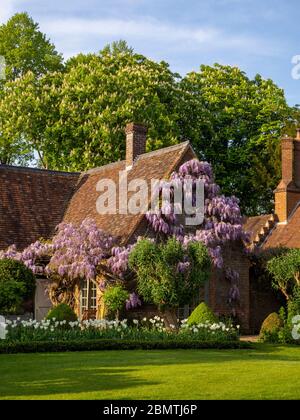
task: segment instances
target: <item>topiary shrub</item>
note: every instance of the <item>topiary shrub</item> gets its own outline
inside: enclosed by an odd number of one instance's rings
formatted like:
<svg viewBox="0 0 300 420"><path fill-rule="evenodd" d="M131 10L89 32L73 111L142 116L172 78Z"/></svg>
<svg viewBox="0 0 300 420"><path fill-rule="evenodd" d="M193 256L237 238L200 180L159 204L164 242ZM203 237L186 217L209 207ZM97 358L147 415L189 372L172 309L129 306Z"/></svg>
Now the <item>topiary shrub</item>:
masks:
<svg viewBox="0 0 300 420"><path fill-rule="evenodd" d="M6 258L1 260L0 261L0 312L5 313L16 313L20 311L22 304L25 300L33 297L36 282L35 277L31 270L25 266L22 262L15 260Z"/></svg>
<svg viewBox="0 0 300 420"><path fill-rule="evenodd" d="M210 323L214 323L218 321L217 317L214 314L210 308L205 304L207 303L202 302L195 308L191 314L188 319L188 325L202 324L208 321Z"/></svg>
<svg viewBox="0 0 300 420"><path fill-rule="evenodd" d="M64 303L60 303L49 311L46 317L46 319L50 319L54 318L58 321L64 321L64 320L73 322L77 320L77 316L71 307Z"/></svg>
<svg viewBox="0 0 300 420"><path fill-rule="evenodd" d="M103 297L105 305L109 311L115 315L116 319L118 319L120 310L124 307L126 301L129 297L129 292L121 285L114 285L116 286L111 286L106 289L103 295Z"/></svg>
<svg viewBox="0 0 300 420"><path fill-rule="evenodd" d="M280 331L283 326L283 322L279 315L276 312L269 314L265 320L263 321L260 332L260 337L263 341L274 342L278 342L279 340L279 335L278 335Z"/></svg>

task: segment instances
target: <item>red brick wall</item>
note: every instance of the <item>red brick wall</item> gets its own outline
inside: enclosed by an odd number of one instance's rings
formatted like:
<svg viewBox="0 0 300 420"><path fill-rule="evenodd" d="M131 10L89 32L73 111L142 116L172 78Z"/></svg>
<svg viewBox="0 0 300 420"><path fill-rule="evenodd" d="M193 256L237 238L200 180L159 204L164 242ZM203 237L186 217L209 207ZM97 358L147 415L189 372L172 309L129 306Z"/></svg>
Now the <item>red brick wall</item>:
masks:
<svg viewBox="0 0 300 420"><path fill-rule="evenodd" d="M250 331L250 303L249 280L249 272L250 262L244 253L240 244L232 244L223 249L224 268L229 267L238 272L240 277L238 285L240 294L240 300L236 308L237 317L241 327L242 332L247 333ZM232 309L228 303L228 296L231 285L229 281L225 278L224 269L214 269L209 284L209 298L208 303L212 310L219 316L232 316Z"/></svg>
<svg viewBox="0 0 300 420"><path fill-rule="evenodd" d="M270 284L262 284L260 280L254 277L251 268L250 271L249 277L250 281L250 334L258 334L260 330L261 325L264 320L270 313L274 312L278 312L281 306L285 304L284 300L279 293L274 292Z"/></svg>

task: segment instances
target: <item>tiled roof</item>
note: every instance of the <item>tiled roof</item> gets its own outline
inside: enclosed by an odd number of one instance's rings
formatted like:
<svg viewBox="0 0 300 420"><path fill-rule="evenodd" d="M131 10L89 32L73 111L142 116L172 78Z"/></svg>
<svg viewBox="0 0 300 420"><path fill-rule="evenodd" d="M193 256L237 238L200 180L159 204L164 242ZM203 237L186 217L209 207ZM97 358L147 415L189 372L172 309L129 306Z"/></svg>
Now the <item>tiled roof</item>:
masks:
<svg viewBox="0 0 300 420"><path fill-rule="evenodd" d="M96 202L101 193L96 191L96 184L102 179L112 179L118 187L119 173L119 171L124 171L126 166L125 161L120 161L115 163L91 170L81 174L76 190L70 202L64 218L65 221L78 224L87 217L93 218L101 229L117 237L122 237L124 241L129 239L134 233L143 219L143 215L119 214L118 199L117 202L117 214L99 214L96 209ZM141 179L146 180L149 188L149 197L150 195L150 185L151 179L163 179L168 177L181 163L196 156L187 141L177 145L140 155L136 160L132 168L127 171L128 182L134 179ZM130 198L130 194L128 194L128 199ZM117 198L118 196L118 188L117 189Z"/></svg>
<svg viewBox="0 0 300 420"><path fill-rule="evenodd" d="M280 224L282 223L277 224L275 228L273 229L263 245L263 248L272 248L281 246L291 248L300 248L300 207L298 206L292 214L288 220L286 224Z"/></svg>
<svg viewBox="0 0 300 420"><path fill-rule="evenodd" d="M243 226L245 232L249 233L250 244L250 248L259 247L263 247L265 242L268 238L272 231L276 228L276 224L278 220L274 214L269 214L267 215L263 215L245 218Z"/></svg>
<svg viewBox="0 0 300 420"><path fill-rule="evenodd" d="M298 206L291 215L286 223L278 223L274 222L274 215L266 215L251 217L245 219L244 226L244 230L250 233L250 240L252 245L257 246L263 249L280 247L295 248L300 248L300 206Z"/></svg>
<svg viewBox="0 0 300 420"><path fill-rule="evenodd" d="M52 235L57 224L61 222L68 202L78 179L79 174L73 173L60 172L37 169L0 165L0 249L4 249L10 245L15 244L20 250L41 237L49 238Z"/></svg>
<svg viewBox="0 0 300 420"><path fill-rule="evenodd" d="M253 242L263 227L264 227L271 216L269 213L268 215L264 215L256 216L245 218L243 226L244 227L244 231L249 233L250 237L250 241Z"/></svg>

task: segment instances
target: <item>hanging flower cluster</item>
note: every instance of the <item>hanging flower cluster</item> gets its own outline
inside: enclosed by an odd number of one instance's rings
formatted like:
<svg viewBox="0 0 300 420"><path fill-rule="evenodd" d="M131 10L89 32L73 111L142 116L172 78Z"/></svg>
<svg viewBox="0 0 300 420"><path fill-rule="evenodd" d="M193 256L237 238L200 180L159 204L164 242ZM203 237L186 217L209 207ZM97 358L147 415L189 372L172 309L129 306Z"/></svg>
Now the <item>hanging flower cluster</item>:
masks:
<svg viewBox="0 0 300 420"><path fill-rule="evenodd" d="M216 267L221 268L223 263L221 248L227 241L247 240L242 225L242 219L237 197L226 197L220 194L220 189L218 185L214 183L213 172L210 164L193 159L181 165L178 171L173 173L169 182L165 181L159 185L159 190L158 195L162 193L163 188L167 188L171 191L169 203L164 203L164 208L149 211L146 215L149 224L156 234L168 236L175 236L186 245L192 241L202 241L208 248L213 262ZM176 206L179 203L174 202L174 191L177 186L183 188L184 194L191 194L191 203L195 206L196 186L200 179L204 185L204 219L202 224L195 232L185 235L183 225L179 223L176 211ZM179 269L184 269L186 262L183 261ZM186 185L188 180L192 186L187 189ZM164 212L167 207L167 213Z"/></svg>
<svg viewBox="0 0 300 420"><path fill-rule="evenodd" d="M236 307L238 304L240 299L240 295L239 288L238 286L240 277L238 272L237 271L232 269L233 268L226 268L225 272L225 276L228 281L229 281L231 286L230 287L228 295L228 303L231 307L233 315L235 316L236 314Z"/></svg>
<svg viewBox="0 0 300 420"><path fill-rule="evenodd" d="M44 242L40 241L36 241L30 245L22 251L17 251L16 247L17 246L13 245L4 251L0 251L0 259L9 258L17 260L22 262L30 269L31 269L34 274L44 274L44 267L41 263L41 259L48 256L52 254L53 247L52 243Z"/></svg>
<svg viewBox="0 0 300 420"><path fill-rule="evenodd" d="M129 299L126 300L126 308L127 310L135 308L142 305L141 301L138 295L134 292L129 294Z"/></svg>
<svg viewBox="0 0 300 420"><path fill-rule="evenodd" d="M127 245L129 246L119 247L113 247L111 251L111 256L108 260L108 266L112 272L114 274L122 278L127 271L128 269L128 263L129 255L133 247L133 245Z"/></svg>
<svg viewBox="0 0 300 420"><path fill-rule="evenodd" d="M63 223L58 226L58 230L52 241L52 249L53 253L49 263L46 268L47 275L57 274L61 277L64 277L72 280L81 279L86 279L90 280L95 279L98 266L102 260L110 256L111 249L115 241L113 237L106 234L98 228L94 220L88 218L83 221L79 227L69 223Z"/></svg>

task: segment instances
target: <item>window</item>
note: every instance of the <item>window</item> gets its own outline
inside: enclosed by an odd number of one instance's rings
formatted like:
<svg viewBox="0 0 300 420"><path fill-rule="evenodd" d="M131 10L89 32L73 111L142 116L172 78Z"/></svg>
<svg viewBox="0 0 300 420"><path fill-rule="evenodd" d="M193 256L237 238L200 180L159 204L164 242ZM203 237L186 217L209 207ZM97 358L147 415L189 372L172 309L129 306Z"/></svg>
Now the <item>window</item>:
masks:
<svg viewBox="0 0 300 420"><path fill-rule="evenodd" d="M87 310L96 310L97 308L97 286L95 282L88 280L84 280L81 285L80 298L80 311L81 315Z"/></svg>

